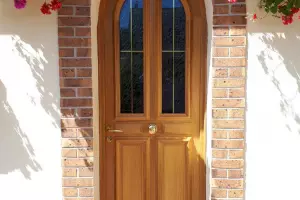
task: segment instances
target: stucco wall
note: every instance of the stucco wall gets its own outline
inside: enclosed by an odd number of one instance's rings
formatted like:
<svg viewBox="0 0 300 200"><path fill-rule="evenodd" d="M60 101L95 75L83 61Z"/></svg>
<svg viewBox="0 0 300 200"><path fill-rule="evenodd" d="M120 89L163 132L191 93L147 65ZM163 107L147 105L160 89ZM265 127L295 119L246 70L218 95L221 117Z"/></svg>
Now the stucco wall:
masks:
<svg viewBox="0 0 300 200"><path fill-rule="evenodd" d="M36 200L41 199L48 200L61 199L62 195L61 182L61 145L59 103L59 83L58 64L57 19L56 13L50 16L43 16L40 13L40 5L45 1L41 0L28 2L28 7L24 10L15 10L12 0L2 0L0 6L0 124L0 199L25 199Z"/></svg>
<svg viewBox="0 0 300 200"><path fill-rule="evenodd" d="M299 199L300 195L299 191L300 165L299 152L300 154L300 86L300 58L299 54L300 38L300 24L297 19L294 25L283 26L280 20L269 17L254 23L248 22L248 43L249 47L248 56L247 89L246 140L247 145L246 158L246 200L263 200L270 199L274 200L293 199ZM257 1L247 0L247 7L249 12L253 12Z"/></svg>

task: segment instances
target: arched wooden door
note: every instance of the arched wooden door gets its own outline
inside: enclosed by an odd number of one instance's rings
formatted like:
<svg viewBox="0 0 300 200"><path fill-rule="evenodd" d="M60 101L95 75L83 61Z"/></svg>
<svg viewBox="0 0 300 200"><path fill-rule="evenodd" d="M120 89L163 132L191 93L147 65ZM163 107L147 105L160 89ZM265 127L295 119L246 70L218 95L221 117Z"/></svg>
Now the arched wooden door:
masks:
<svg viewBox="0 0 300 200"><path fill-rule="evenodd" d="M206 70L206 50L207 34L206 29L205 6L202 0L101 0L99 15L98 34L99 52L100 112L101 125L100 136L100 173L101 200L205 200L205 139L204 122L206 89L205 84Z"/></svg>

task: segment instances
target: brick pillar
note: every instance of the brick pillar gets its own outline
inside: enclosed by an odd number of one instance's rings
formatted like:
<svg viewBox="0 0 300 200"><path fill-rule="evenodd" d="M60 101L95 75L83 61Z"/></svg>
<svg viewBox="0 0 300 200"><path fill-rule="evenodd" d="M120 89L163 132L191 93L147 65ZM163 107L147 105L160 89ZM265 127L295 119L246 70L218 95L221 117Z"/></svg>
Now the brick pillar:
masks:
<svg viewBox="0 0 300 200"><path fill-rule="evenodd" d="M227 0L214 0L213 41L213 130L212 153L213 158L212 163L212 199L242 199L244 196L244 152L245 102L245 79L246 55L247 51L246 44L246 7L245 0L238 0L238 2L230 5Z"/></svg>
<svg viewBox="0 0 300 200"><path fill-rule="evenodd" d="M93 164L93 152L92 145L93 139L92 118L93 114L92 105L92 80L91 47L91 30L90 7L90 0L63 0L63 7L58 14L58 27L59 47L60 69L61 105L61 109L62 117L61 121L62 125L62 155L63 177L63 190L64 200L92 200L94 195Z"/></svg>

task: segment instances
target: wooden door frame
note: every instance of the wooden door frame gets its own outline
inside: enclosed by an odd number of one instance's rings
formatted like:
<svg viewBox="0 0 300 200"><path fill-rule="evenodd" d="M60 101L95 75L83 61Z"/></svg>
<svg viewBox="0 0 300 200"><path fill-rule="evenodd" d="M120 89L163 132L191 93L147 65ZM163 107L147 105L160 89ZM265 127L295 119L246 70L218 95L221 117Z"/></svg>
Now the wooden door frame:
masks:
<svg viewBox="0 0 300 200"><path fill-rule="evenodd" d="M199 172L200 177L199 178L200 184L205 184L205 187L201 187L202 191L198 191L202 194L201 196L201 200L206 200L206 128L206 116L207 86L207 45L208 35L207 28L206 9L205 5L204 0L201 0L199 4L201 12L199 13L193 13L191 17L193 22L191 24L192 27L191 32L195 31L199 33L199 37L196 41L199 45L199 52L191 52L191 56L195 56L196 59L192 61L191 65L197 66L201 66L195 71L200 73L199 87L195 88L200 90L199 94L201 94L199 98L200 110L199 109L200 119L200 137L198 142L201 147L198 152L199 154L199 159L204 163L203 167ZM106 189L105 183L106 179L104 166L105 166L105 105L105 65L106 61L105 52L106 46L104 37L105 38L106 34L112 34L105 30L106 9L111 0L100 0L98 21L97 28L98 62L98 74L99 114L99 164L100 178L99 176L100 184L100 200L107 200L105 195ZM193 23L197 24L199 27L196 31L192 24ZM194 43L195 38L191 38Z"/></svg>

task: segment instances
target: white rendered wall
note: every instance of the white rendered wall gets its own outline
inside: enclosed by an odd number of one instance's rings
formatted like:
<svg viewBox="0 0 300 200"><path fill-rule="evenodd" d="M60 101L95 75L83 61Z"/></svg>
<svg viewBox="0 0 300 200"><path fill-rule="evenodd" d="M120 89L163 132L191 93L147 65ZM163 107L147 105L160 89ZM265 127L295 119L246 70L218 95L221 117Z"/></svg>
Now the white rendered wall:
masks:
<svg viewBox="0 0 300 200"><path fill-rule="evenodd" d="M213 5L211 0L205 0L206 11L207 23L207 29L208 33L207 40L207 72L207 96L206 103L207 101L206 112L206 187L206 199L210 199L211 195L211 189L210 185L211 177L211 172L212 152L211 148L212 134L211 136L212 130L212 47L213 15Z"/></svg>
<svg viewBox="0 0 300 200"><path fill-rule="evenodd" d="M61 156L59 100L58 48L57 35L57 18L56 14L49 16L43 16L39 9L44 0L32 1L28 1L28 7L24 10L16 10L13 5L13 0L0 0L0 7L0 118L0 199L13 200L17 200L21 199L28 200L56 200L62 198L61 177Z"/></svg>
<svg viewBox="0 0 300 200"><path fill-rule="evenodd" d="M299 187L300 171L300 73L300 23L297 19L295 24L287 26L282 25L280 19L275 19L269 17L254 23L248 22L248 60L247 83L246 141L247 145L246 156L246 200L277 200L300 199ZM255 11L257 0L247 0L247 6L249 12Z"/></svg>

